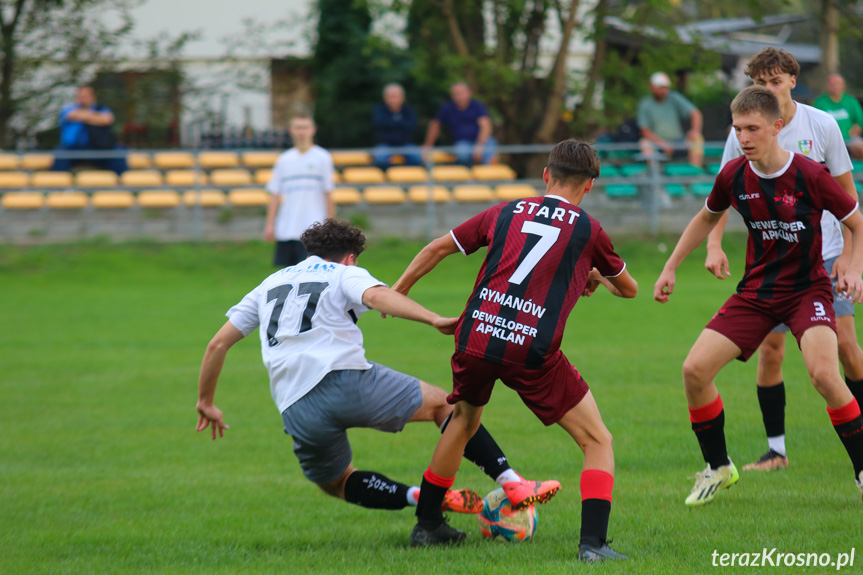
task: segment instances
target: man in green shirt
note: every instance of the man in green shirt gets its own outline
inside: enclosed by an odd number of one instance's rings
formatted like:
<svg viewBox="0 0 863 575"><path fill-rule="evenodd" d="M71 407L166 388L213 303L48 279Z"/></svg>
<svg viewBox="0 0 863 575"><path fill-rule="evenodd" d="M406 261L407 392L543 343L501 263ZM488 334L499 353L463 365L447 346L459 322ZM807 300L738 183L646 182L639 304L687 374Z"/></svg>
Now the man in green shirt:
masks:
<svg viewBox="0 0 863 575"><path fill-rule="evenodd" d="M688 153L689 164L701 166L703 159L702 115L698 109L681 94L672 90L670 78L664 72L656 72L649 77L651 95L644 98L638 103L637 120L641 134L640 149L647 156L652 155L654 149L658 148L669 157L675 156L675 152ZM685 122L689 122L689 131L685 132Z"/></svg>
<svg viewBox="0 0 863 575"><path fill-rule="evenodd" d="M820 96L813 101L813 106L828 113L836 119L850 154L857 159L863 158L863 139L861 135L863 131L863 109L856 98L845 93L845 81L839 73L833 73L828 76L826 85L827 93Z"/></svg>

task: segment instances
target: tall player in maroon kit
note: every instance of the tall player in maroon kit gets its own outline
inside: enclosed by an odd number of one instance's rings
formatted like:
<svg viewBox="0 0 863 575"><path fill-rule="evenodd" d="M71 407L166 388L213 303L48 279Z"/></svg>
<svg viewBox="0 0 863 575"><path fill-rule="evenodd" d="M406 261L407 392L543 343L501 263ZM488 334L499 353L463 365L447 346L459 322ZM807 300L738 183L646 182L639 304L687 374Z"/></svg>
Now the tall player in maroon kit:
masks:
<svg viewBox="0 0 863 575"><path fill-rule="evenodd" d="M863 501L863 418L858 404L840 375L837 356L837 339L830 279L822 264L821 211L829 211L852 231L852 250L848 269L838 279L837 290L856 302L863 302L863 219L856 202L845 193L824 166L781 148L776 137L782 127L778 98L764 86L752 86L742 91L731 104L733 126L745 156L729 161L717 177L713 189L700 213L688 225L654 286L654 299L665 304L674 290L676 267L706 238L728 208L733 206L742 216L749 231L745 272L735 294L722 306L700 335L683 364L683 376L691 422L707 466L698 476L685 504L700 505L711 501L719 490L735 484L740 477L727 452L724 430L724 408L713 379L721 368L735 359L748 360L774 326L785 322L797 340L813 384L826 401L828 414L852 462L856 482Z"/></svg>
<svg viewBox="0 0 863 575"><path fill-rule="evenodd" d="M423 248L392 288L406 294L417 281L448 256L460 251L467 255L485 246L489 247L473 291L456 328L456 350L452 358L454 391L446 400L454 406L452 420L439 441L429 468L424 475L417 512L418 522L411 535L411 546L457 543L465 538L465 533L447 526L440 511L441 498L454 480L465 445L480 424L481 414L497 379L514 390L545 425L560 424L584 451L584 468L581 476L582 516L579 558L583 560L626 559L608 546L606 541L614 473L612 440L585 381L559 349L567 317L581 294L590 293L602 282L616 296L634 298L638 289L599 223L578 207L600 173L598 154L588 145L570 139L554 147L542 176L547 186L545 197L518 200L486 210ZM559 482L535 482L533 502L544 502L559 489Z"/></svg>

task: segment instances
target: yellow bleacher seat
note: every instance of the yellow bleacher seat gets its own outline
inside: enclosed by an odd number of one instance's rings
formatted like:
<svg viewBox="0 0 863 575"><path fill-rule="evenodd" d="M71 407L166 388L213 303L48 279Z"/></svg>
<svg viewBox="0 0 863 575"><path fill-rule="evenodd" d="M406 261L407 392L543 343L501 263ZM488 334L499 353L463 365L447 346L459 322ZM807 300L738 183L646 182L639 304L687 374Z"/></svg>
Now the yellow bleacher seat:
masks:
<svg viewBox="0 0 863 575"><path fill-rule="evenodd" d="M94 208L107 209L130 208L134 205L135 201L133 194L131 192L119 190L104 190L95 192L91 195L91 203Z"/></svg>
<svg viewBox="0 0 863 575"><path fill-rule="evenodd" d="M272 168L281 153L274 151L273 152L263 151L261 152L244 152L242 155L242 165L248 168Z"/></svg>
<svg viewBox="0 0 863 575"><path fill-rule="evenodd" d="M369 153L360 151L339 151L335 152L332 152L333 164L338 167L343 166L365 166L371 163L371 156Z"/></svg>
<svg viewBox="0 0 863 575"><path fill-rule="evenodd" d="M231 205L236 206L264 206L268 205L271 199L271 195L263 188L239 188L228 191L228 200Z"/></svg>
<svg viewBox="0 0 863 575"><path fill-rule="evenodd" d="M228 187L235 186L247 186L253 184L253 180L251 175L248 170L239 168L233 169L219 169L213 170L210 174L210 183L215 186L224 186Z"/></svg>
<svg viewBox="0 0 863 575"><path fill-rule="evenodd" d="M405 192L400 186L372 186L364 188L363 197L367 203L378 204L386 204L403 203L405 200Z"/></svg>
<svg viewBox="0 0 863 575"><path fill-rule="evenodd" d="M200 205L206 207L220 207L226 205L226 195L220 190L206 189L200 190L187 190L183 195L183 202L188 206Z"/></svg>
<svg viewBox="0 0 863 575"><path fill-rule="evenodd" d="M495 197L491 187L486 185L458 185L453 188L453 196L456 201L463 202L483 202L494 201Z"/></svg>
<svg viewBox="0 0 863 575"><path fill-rule="evenodd" d="M434 166L431 171L431 176L435 181L444 182L452 182L471 181L472 179L470 170L467 167L458 165L453 165L449 166Z"/></svg>
<svg viewBox="0 0 863 575"><path fill-rule="evenodd" d="M77 191L64 191L60 192L52 192L47 195L46 204L48 208L57 209L81 209L86 208L89 204L90 199L88 193Z"/></svg>
<svg viewBox="0 0 863 575"><path fill-rule="evenodd" d="M387 169L386 174L388 181L395 183L417 183L427 181L429 176L427 170L420 166L395 166Z"/></svg>
<svg viewBox="0 0 863 575"><path fill-rule="evenodd" d="M165 171L165 182L168 186L179 187L186 187L193 186L197 184L204 185L208 184L208 177L202 172L191 169L174 169Z"/></svg>
<svg viewBox="0 0 863 575"><path fill-rule="evenodd" d="M180 206L180 196L176 191L170 190L143 190L137 194L137 202L139 206L146 208L173 208Z"/></svg>
<svg viewBox="0 0 863 575"><path fill-rule="evenodd" d="M235 168L240 166L240 158L236 152L226 151L201 151L198 156L198 162L201 167L206 169L229 168Z"/></svg>
<svg viewBox="0 0 863 575"><path fill-rule="evenodd" d="M27 153L22 156L21 161L21 168L25 170L50 170L53 165L54 159L53 154L47 153Z"/></svg>
<svg viewBox="0 0 863 575"><path fill-rule="evenodd" d="M332 176L334 184L338 184L343 182L342 178L340 173L339 172L334 170Z"/></svg>
<svg viewBox="0 0 863 575"><path fill-rule="evenodd" d="M456 162L456 156L452 154L440 151L432 151L432 159L433 163L438 164L450 164Z"/></svg>
<svg viewBox="0 0 863 575"><path fill-rule="evenodd" d="M272 174L272 168L260 168L255 171L254 180L255 184L262 185L266 186L269 181Z"/></svg>
<svg viewBox="0 0 863 575"><path fill-rule="evenodd" d="M15 170L19 169L21 161L18 155L14 154L8 154L4 153L0 155L0 170Z"/></svg>
<svg viewBox="0 0 863 575"><path fill-rule="evenodd" d="M138 170L149 169L154 165L150 154L141 152L130 152L127 156L127 164L129 169L134 170Z"/></svg>
<svg viewBox="0 0 863 575"><path fill-rule="evenodd" d="M408 191L408 197L413 202L420 203L424 203L428 201L430 185L413 185ZM450 191L445 186L437 185L432 186L432 198L434 202L439 203L449 202L452 198Z"/></svg>
<svg viewBox="0 0 863 575"><path fill-rule="evenodd" d="M21 192L10 192L4 193L0 201L0 205L4 209L10 210L13 209L41 209L44 205L44 195L39 192Z"/></svg>
<svg viewBox="0 0 863 575"><path fill-rule="evenodd" d="M75 174L74 178L76 187L83 188L101 187L102 188L118 186L119 179L116 173L111 171L95 170L83 170Z"/></svg>
<svg viewBox="0 0 863 575"><path fill-rule="evenodd" d="M535 187L528 184L502 184L495 187L495 196L502 201L510 201L527 197L535 197L540 195L538 191Z"/></svg>
<svg viewBox="0 0 863 575"><path fill-rule="evenodd" d="M121 174L120 179L121 185L128 187L155 187L162 186L164 182L161 172L157 170L129 170Z"/></svg>
<svg viewBox="0 0 863 575"><path fill-rule="evenodd" d="M28 173L23 171L8 171L4 172L0 172L0 188L24 188L28 187L30 178Z"/></svg>
<svg viewBox="0 0 863 575"><path fill-rule="evenodd" d="M370 184L383 183L386 181L384 173L380 168L374 167L352 167L342 170L342 181L347 184Z"/></svg>
<svg viewBox="0 0 863 575"><path fill-rule="evenodd" d="M159 152L154 154L153 160L155 167L165 170L169 169L192 168L195 166L195 158L193 154L189 152Z"/></svg>
<svg viewBox="0 0 863 575"><path fill-rule="evenodd" d="M356 204L362 201L362 197L360 193L356 188L348 187L337 187L329 194L335 204L339 205L348 204Z"/></svg>
<svg viewBox="0 0 863 575"><path fill-rule="evenodd" d="M39 171L31 173L30 186L40 188L68 188L73 186L73 175L69 172Z"/></svg>
<svg viewBox="0 0 863 575"><path fill-rule="evenodd" d="M473 166L471 170L473 179L478 180L512 180L518 178L514 170L508 166L501 164L496 165L479 165Z"/></svg>

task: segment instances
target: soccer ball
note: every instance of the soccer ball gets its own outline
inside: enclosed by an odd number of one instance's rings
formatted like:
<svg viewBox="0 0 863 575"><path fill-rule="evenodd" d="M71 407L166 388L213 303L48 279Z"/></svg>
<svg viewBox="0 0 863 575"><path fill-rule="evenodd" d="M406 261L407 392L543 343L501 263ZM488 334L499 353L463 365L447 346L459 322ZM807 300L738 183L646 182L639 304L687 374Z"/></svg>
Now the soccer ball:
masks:
<svg viewBox="0 0 863 575"><path fill-rule="evenodd" d="M484 509L477 516L481 534L485 537L500 541L516 542L529 540L534 535L537 525L537 512L535 506L531 505L521 510L513 510L509 501L502 488L498 488L487 495L484 499Z"/></svg>

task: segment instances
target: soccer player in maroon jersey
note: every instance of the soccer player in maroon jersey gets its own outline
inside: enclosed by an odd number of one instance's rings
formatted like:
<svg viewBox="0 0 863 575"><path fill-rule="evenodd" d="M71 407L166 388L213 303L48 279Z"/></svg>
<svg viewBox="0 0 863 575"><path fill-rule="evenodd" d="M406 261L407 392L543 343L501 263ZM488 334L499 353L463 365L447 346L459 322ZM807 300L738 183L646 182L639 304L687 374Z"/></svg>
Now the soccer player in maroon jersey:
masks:
<svg viewBox="0 0 863 575"><path fill-rule="evenodd" d="M590 146L571 139L558 144L550 154L543 176L547 189L544 197L517 200L490 208L430 243L417 255L392 289L405 293L444 258L458 252L468 255L486 245L489 249L466 307L456 327L456 350L452 358L453 392L446 400L454 406L452 418L438 444L423 479L417 512L418 522L410 537L412 547L463 541L465 533L446 524L440 510L440 500L454 480L464 447L480 424L481 414L497 379L514 390L545 425L558 424L569 433L584 452L584 468L581 475L582 517L579 558L586 561L627 558L610 548L606 543L614 470L613 443L586 382L559 349L567 318L580 295L591 293L601 282L616 296L634 298L638 288L599 223L578 207L600 173L600 159ZM531 490L521 506L548 500L561 486L556 480L512 486L518 491ZM504 487L510 499L525 493L512 493Z"/></svg>
<svg viewBox="0 0 863 575"><path fill-rule="evenodd" d="M836 289L858 303L863 302L863 219L856 202L849 197L824 166L781 148L776 137L782 127L779 101L769 89L754 85L740 92L731 105L733 127L745 156L730 161L721 171L704 206L686 228L654 287L654 299L665 304L675 288L675 269L707 236L730 206L738 210L749 230L745 273L736 291L707 325L691 349L683 365L683 376L691 423L707 466L698 476L685 504L700 505L711 501L720 489L732 486L740 477L728 455L724 431L724 408L713 379L720 369L735 359L747 360L774 326L781 322L789 326L798 342L813 385L827 403L827 412L852 462L856 482L863 501L863 420L859 405L839 374L837 340L830 279L823 267L821 248L821 211L828 210L852 231L852 252L847 270L840 276Z"/></svg>

